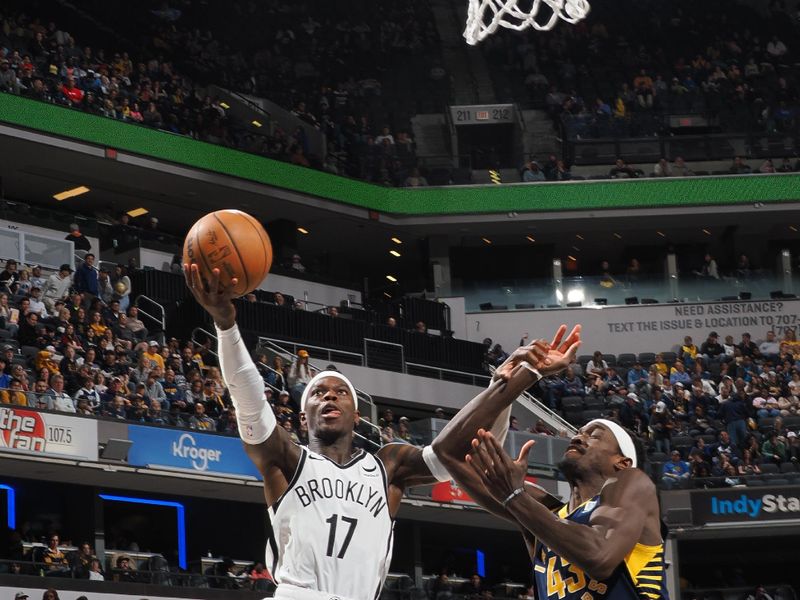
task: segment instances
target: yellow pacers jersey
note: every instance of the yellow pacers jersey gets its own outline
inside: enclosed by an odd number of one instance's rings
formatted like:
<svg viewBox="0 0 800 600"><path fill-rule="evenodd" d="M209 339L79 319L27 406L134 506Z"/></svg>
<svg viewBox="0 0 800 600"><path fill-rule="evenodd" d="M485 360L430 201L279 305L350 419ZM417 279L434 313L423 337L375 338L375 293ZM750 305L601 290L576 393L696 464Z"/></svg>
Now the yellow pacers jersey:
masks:
<svg viewBox="0 0 800 600"><path fill-rule="evenodd" d="M535 550L534 573L537 600L669 600L666 584L666 574L663 543L656 546L637 544L609 578L601 581L590 578L583 570L569 562L542 544L537 542ZM588 526L591 515L599 504L599 494L570 513L565 505L557 512L561 518Z"/></svg>

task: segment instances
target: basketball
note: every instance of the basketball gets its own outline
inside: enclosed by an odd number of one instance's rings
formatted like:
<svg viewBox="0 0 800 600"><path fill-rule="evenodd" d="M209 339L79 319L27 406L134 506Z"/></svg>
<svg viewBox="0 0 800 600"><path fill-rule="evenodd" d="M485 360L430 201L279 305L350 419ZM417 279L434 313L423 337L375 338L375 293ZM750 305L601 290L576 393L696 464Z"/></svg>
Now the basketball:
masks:
<svg viewBox="0 0 800 600"><path fill-rule="evenodd" d="M233 278L239 279L233 290L241 297L257 288L269 273L273 256L271 243L268 235L259 222L253 217L241 211L227 209L209 213L200 219L193 225L185 239L183 250L183 262L187 264L196 263L203 277L210 280L213 269L218 268L220 272L220 281L227 286Z"/></svg>

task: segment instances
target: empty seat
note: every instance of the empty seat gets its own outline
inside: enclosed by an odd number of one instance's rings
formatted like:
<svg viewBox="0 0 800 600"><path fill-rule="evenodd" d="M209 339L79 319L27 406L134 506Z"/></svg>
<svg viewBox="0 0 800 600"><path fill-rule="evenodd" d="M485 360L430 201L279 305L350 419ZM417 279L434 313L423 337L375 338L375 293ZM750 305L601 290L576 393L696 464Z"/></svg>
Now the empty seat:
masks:
<svg viewBox="0 0 800 600"><path fill-rule="evenodd" d="M652 462L658 462L665 463L669 458L666 453L659 452L654 452L649 455L648 459Z"/></svg>
<svg viewBox="0 0 800 600"><path fill-rule="evenodd" d="M655 354L651 352L646 352L638 354L638 360L641 364L647 368L654 363L655 359Z"/></svg>
<svg viewBox="0 0 800 600"><path fill-rule="evenodd" d="M623 367L627 367L629 368L633 366L637 361L636 355L631 353L622 353L617 357L618 365Z"/></svg>
<svg viewBox="0 0 800 600"><path fill-rule="evenodd" d="M792 462L784 462L779 465L779 469L780 473L796 473L797 469L796 464Z"/></svg>
<svg viewBox="0 0 800 600"><path fill-rule="evenodd" d="M779 473L779 468L777 464L773 463L763 463L760 467L762 474L768 475L771 474L775 474Z"/></svg>
<svg viewBox="0 0 800 600"><path fill-rule="evenodd" d="M602 356L603 360L607 363L608 366L616 366L617 364L617 359L616 355L612 354L603 354Z"/></svg>
<svg viewBox="0 0 800 600"><path fill-rule="evenodd" d="M575 426L580 426L582 423L583 415L583 411L579 409L564 410L564 418L571 424Z"/></svg>

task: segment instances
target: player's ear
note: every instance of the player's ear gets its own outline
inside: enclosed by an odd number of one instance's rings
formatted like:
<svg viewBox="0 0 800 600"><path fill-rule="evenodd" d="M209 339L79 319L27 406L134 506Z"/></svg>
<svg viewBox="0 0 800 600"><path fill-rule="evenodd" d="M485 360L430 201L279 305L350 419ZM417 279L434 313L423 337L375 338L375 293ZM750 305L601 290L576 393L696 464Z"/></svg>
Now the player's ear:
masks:
<svg viewBox="0 0 800 600"><path fill-rule="evenodd" d="M633 467L632 466L632 461L631 459L620 454L618 455L614 465L615 470L619 471Z"/></svg>

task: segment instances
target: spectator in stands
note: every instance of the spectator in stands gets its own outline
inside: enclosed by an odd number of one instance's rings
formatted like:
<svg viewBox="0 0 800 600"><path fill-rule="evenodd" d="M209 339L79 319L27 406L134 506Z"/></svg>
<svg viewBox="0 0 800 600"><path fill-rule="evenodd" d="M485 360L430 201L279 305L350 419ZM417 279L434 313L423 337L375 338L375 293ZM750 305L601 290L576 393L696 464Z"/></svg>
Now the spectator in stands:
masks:
<svg viewBox="0 0 800 600"><path fill-rule="evenodd" d="M69 573L69 567L68 562L64 554L59 548L60 539L57 534L52 534L49 539L48 547L44 552L42 556L42 562L47 565L47 573L50 575L57 575Z"/></svg>
<svg viewBox="0 0 800 600"><path fill-rule="evenodd" d="M678 450L671 451L671 459L663 465L661 481L664 488L670 490L683 485L687 482L691 472L690 465L683 460Z"/></svg>
<svg viewBox="0 0 800 600"><path fill-rule="evenodd" d="M657 452L669 453L671 449L671 442L672 432L675 426L671 413L664 401L659 401L653 405L652 412L650 419L650 427L653 433L653 441Z"/></svg>
<svg viewBox="0 0 800 600"><path fill-rule="evenodd" d="M766 338L758 347L759 354L766 360L772 362L777 362L780 352L780 346L774 331L768 331L766 334Z"/></svg>
<svg viewBox="0 0 800 600"><path fill-rule="evenodd" d="M628 370L627 377L628 390L634 392L641 396L649 396L649 391L648 372L643 367L641 363L637 360L632 368Z"/></svg>
<svg viewBox="0 0 800 600"><path fill-rule="evenodd" d="M80 231L78 224L73 223L69 225L70 233L64 238L68 241L72 241L76 250L82 250L88 252L91 250L91 244L85 236Z"/></svg>
<svg viewBox="0 0 800 600"><path fill-rule="evenodd" d="M19 278L19 274L17 271L17 262L13 259L8 259L4 269L0 274L0 284L8 294L13 294L12 288L17 282Z"/></svg>
<svg viewBox="0 0 800 600"><path fill-rule="evenodd" d="M788 461L788 454L786 446L780 439L777 431L773 430L769 434L767 438L763 443L761 448L764 460L778 464Z"/></svg>
<svg viewBox="0 0 800 600"><path fill-rule="evenodd" d="M301 260L301 256L298 254L294 254L291 259L291 262L289 268L294 271L301 273L305 273L306 267L302 264Z"/></svg>
<svg viewBox="0 0 800 600"><path fill-rule="evenodd" d="M691 376L686 371L683 362L679 361L676 361L671 371L669 379L672 385L679 383L687 387L691 382Z"/></svg>
<svg viewBox="0 0 800 600"><path fill-rule="evenodd" d="M22 385L19 379L12 378L8 385L8 389L0 389L0 403L4 404L8 404L26 407L28 406L28 399L25 393L22 389Z"/></svg>
<svg viewBox="0 0 800 600"><path fill-rule="evenodd" d="M685 163L684 159L679 156L675 158L674 163L672 167L672 174L677 177L683 177L694 176L695 174Z"/></svg>
<svg viewBox="0 0 800 600"><path fill-rule="evenodd" d="M744 162L744 159L740 156L736 156L729 170L730 174L749 174L752 172L752 168Z"/></svg>
<svg viewBox="0 0 800 600"><path fill-rule="evenodd" d="M88 579L94 581L105 581L105 574L102 568L102 563L96 558L91 561L88 574Z"/></svg>
<svg viewBox="0 0 800 600"><path fill-rule="evenodd" d="M51 274L44 284L42 298L48 312L52 314L56 301L64 301L67 299L70 287L72 283L71 278L72 268L67 264L60 265L59 272Z"/></svg>
<svg viewBox="0 0 800 600"><path fill-rule="evenodd" d="M214 431L216 428L216 424L214 420L206 414L205 407L202 402L196 402L194 405L194 412L189 421L189 428L208 431Z"/></svg>
<svg viewBox="0 0 800 600"><path fill-rule="evenodd" d="M672 170L666 158L661 158L658 162L654 167L653 172L654 177L671 177L673 174Z"/></svg>
<svg viewBox="0 0 800 600"><path fill-rule="evenodd" d="M406 178L403 184L404 187L427 187L428 185L427 179L421 175L418 168L415 167L411 169L410 174Z"/></svg>
<svg viewBox="0 0 800 600"><path fill-rule="evenodd" d="M524 167L522 180L525 182L535 182L544 181L546 178L539 165L536 161L530 160Z"/></svg>
<svg viewBox="0 0 800 600"><path fill-rule="evenodd" d="M720 344L719 344L717 332L713 331L709 333L706 341L701 346L699 354L708 361L712 361L716 362L720 360L721 357L725 355L725 348Z"/></svg>
<svg viewBox="0 0 800 600"><path fill-rule="evenodd" d="M728 433L733 444L738 447L744 447L745 439L747 435L747 428L746 424L748 415L748 410L742 395L737 393L730 397L727 401L721 402L717 414L717 416L725 426Z"/></svg>
<svg viewBox="0 0 800 600"><path fill-rule="evenodd" d="M618 158L615 163L614 167L609 171L609 175L614 178L639 178L643 173L640 169L636 169L627 164L622 158Z"/></svg>
<svg viewBox="0 0 800 600"><path fill-rule="evenodd" d="M76 413L75 405L72 399L64 390L64 377L57 373L50 376L50 388L47 393L48 395L48 410Z"/></svg>
<svg viewBox="0 0 800 600"><path fill-rule="evenodd" d="M138 578L136 574L135 570L131 564L130 558L126 556L119 556L116 560L116 569L113 577L114 581L117 581L133 583L137 582Z"/></svg>
<svg viewBox="0 0 800 600"><path fill-rule="evenodd" d="M742 458L737 468L738 474L743 475L758 475L762 472L758 464L754 462L752 455L750 450L745 448L742 452Z"/></svg>
<svg viewBox="0 0 800 600"><path fill-rule="evenodd" d="M74 277L74 287L77 292L83 295L83 304L84 308L88 308L93 300L99 296L98 275L97 269L94 267L95 257L93 253L87 253L84 258L84 262L76 271Z"/></svg>

